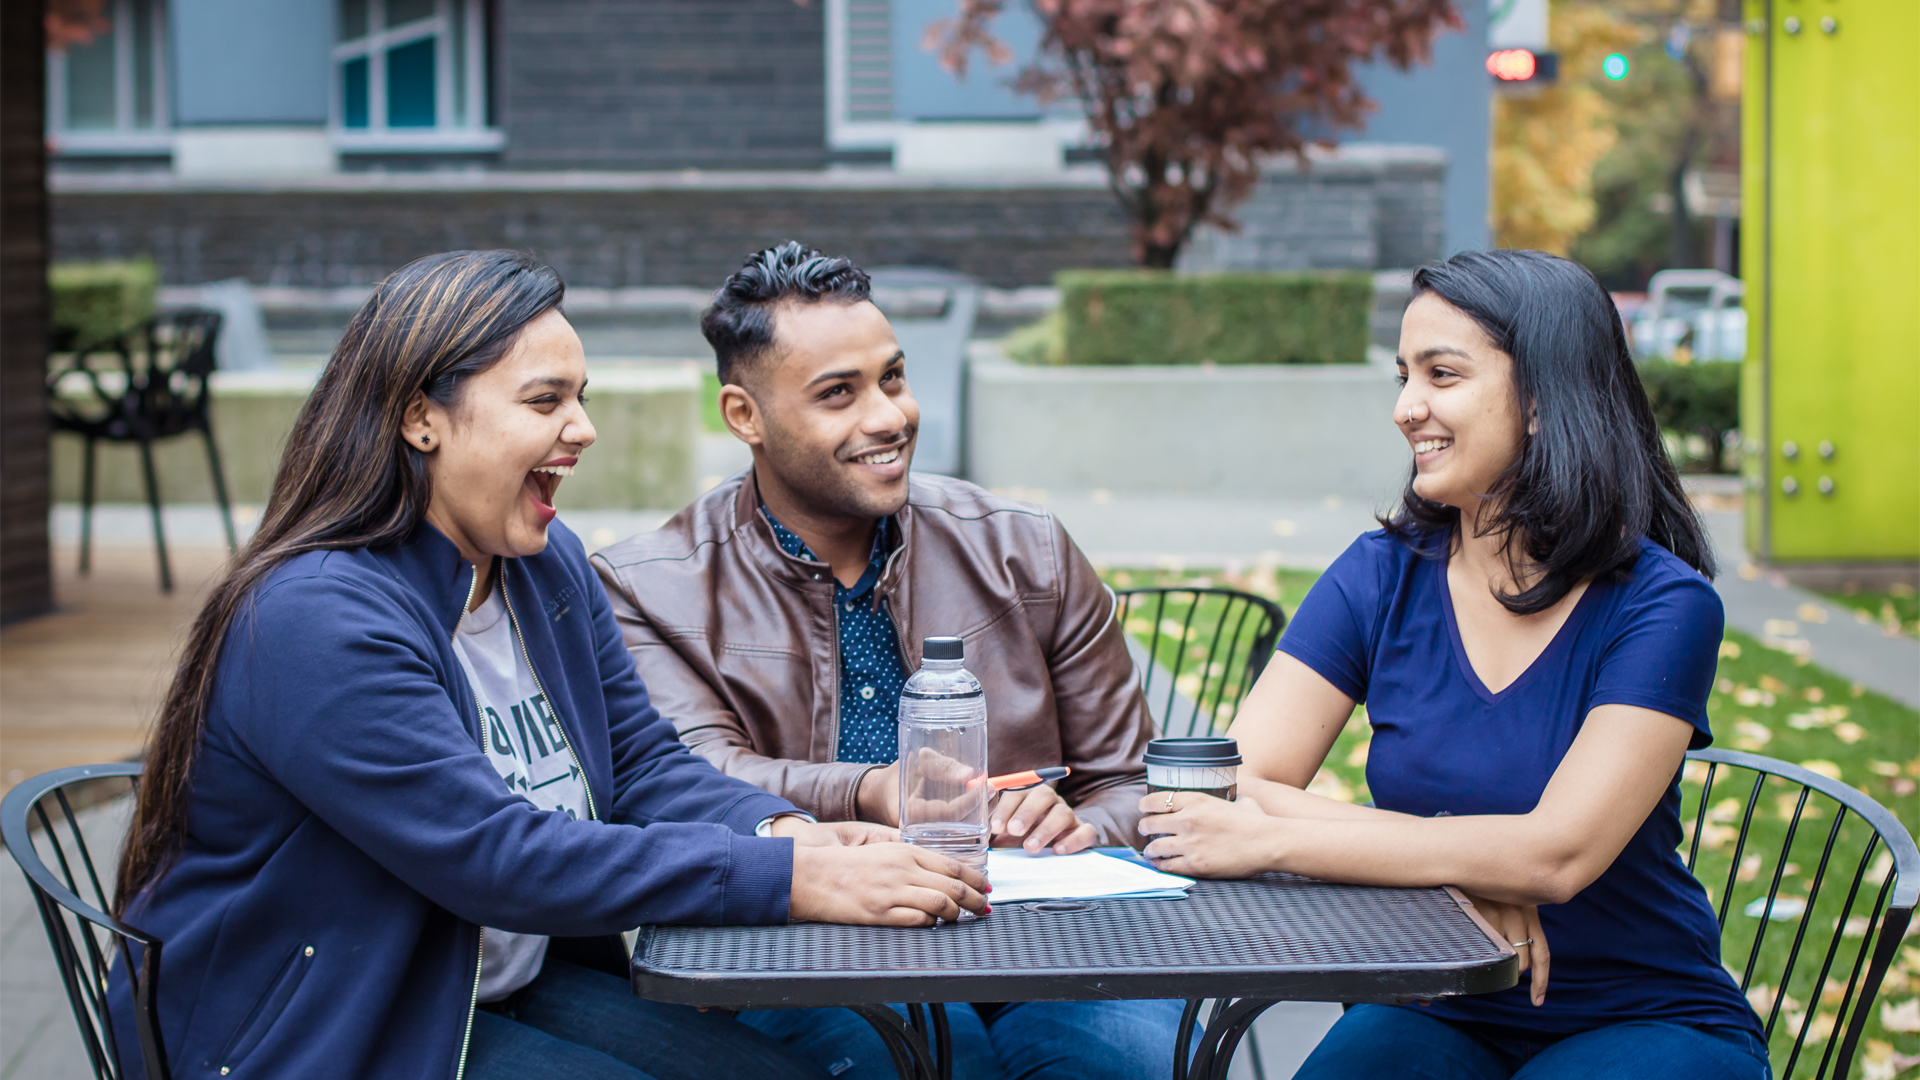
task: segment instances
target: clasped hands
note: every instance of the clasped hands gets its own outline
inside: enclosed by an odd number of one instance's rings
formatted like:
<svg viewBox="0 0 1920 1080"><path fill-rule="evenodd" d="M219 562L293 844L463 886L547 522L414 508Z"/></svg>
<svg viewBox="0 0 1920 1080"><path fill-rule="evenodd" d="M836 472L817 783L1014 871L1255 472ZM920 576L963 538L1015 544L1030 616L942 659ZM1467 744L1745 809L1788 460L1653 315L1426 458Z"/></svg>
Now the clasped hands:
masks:
<svg viewBox="0 0 1920 1080"><path fill-rule="evenodd" d="M1231 802L1197 792L1162 792L1145 795L1139 805L1143 815L1137 828L1142 835L1155 837L1142 853L1160 869L1170 873L1209 878L1241 878L1285 868L1286 821L1308 826L1313 819L1271 814L1246 794ZM1545 1001L1551 953L1536 906L1505 903L1461 890L1481 917L1518 952L1521 973L1531 972L1531 1001L1537 1007Z"/></svg>
<svg viewBox="0 0 1920 1080"><path fill-rule="evenodd" d="M812 822L793 815L775 819L769 827L771 835L792 838L794 845L789 915L792 920L865 925L928 926L939 920L955 921L966 911L984 915L991 910L985 897L991 888L983 874L937 852L901 843L897 829L864 821Z"/></svg>

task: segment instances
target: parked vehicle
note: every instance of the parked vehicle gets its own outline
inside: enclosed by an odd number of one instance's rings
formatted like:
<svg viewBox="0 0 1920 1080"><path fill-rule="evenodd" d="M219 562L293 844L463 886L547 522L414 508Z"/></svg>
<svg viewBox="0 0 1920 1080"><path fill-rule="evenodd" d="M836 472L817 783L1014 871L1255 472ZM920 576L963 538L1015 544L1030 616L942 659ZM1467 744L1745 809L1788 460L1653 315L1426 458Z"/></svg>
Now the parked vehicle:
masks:
<svg viewBox="0 0 1920 1080"><path fill-rule="evenodd" d="M1706 307L1692 316L1693 329L1692 358L1696 361L1720 361L1739 362L1745 358L1747 317L1743 304L1744 287L1740 279L1728 278L1713 287Z"/></svg>
<svg viewBox="0 0 1920 1080"><path fill-rule="evenodd" d="M1637 358L1690 359L1708 361L1743 359L1745 348L1745 314L1741 304L1743 288L1739 280L1717 270L1687 269L1659 271L1650 280L1647 302L1635 313L1631 327L1632 347Z"/></svg>

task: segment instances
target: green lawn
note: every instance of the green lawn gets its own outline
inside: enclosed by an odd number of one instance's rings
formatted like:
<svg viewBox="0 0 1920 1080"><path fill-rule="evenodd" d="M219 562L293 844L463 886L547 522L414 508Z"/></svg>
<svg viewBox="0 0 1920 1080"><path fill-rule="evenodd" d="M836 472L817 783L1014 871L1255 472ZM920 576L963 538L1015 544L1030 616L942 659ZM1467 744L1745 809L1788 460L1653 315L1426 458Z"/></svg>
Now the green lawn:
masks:
<svg viewBox="0 0 1920 1080"><path fill-rule="evenodd" d="M1854 610L1863 622L1871 622L1893 631L1920 637L1920 598L1911 587L1897 584L1887 591L1865 591L1861 590L1828 592L1822 594L1833 601Z"/></svg>
<svg viewBox="0 0 1920 1080"><path fill-rule="evenodd" d="M1851 964L1863 943L1864 915L1891 861L1882 849L1866 860L1871 886L1844 911L1847 889L1861 863L1868 832L1851 814L1833 835L1828 875L1810 914L1782 919L1792 907L1803 908L1835 819L1836 804L1818 795L1809 800L1790 848L1781 858L1799 787L1771 779L1753 796L1753 772L1723 769L1716 773L1696 868L1716 905L1734 864L1738 820L1750 796L1757 800L1754 821L1739 859L1723 940L1723 960L1737 977L1744 972L1763 921L1746 908L1763 899L1778 870L1780 889L1773 919L1764 923L1750 996L1765 1019L1777 996L1780 1009L1772 1048L1776 1066L1784 1069L1796 1032L1813 1019L1795 1073L1809 1075L1828 1048L1825 1034L1845 987L1844 979L1820 980L1820 966L1837 927L1841 929L1836 968ZM1920 713L1733 630L1723 640L1715 690L1708 704L1718 746L1749 751L1804 765L1856 787L1892 811L1911 834L1920 828ZM1912 931L1874 1006L1856 1076L1882 1080L1909 1074L1920 1059L1920 936ZM1173 585L1234 587L1278 600L1290 614L1318 575L1312 572L1258 568L1237 571L1119 570L1105 574L1115 588ZM1356 709L1310 789L1344 801L1369 802L1365 769L1370 733L1363 706ZM1689 844L1707 768L1691 762L1682 777L1683 818ZM1793 978L1780 997L1777 974L1804 922L1805 938ZM1144 642L1152 626L1134 617L1127 631ZM1209 642L1190 645L1189 661L1207 656ZM1172 647L1162 646L1158 660L1169 665Z"/></svg>

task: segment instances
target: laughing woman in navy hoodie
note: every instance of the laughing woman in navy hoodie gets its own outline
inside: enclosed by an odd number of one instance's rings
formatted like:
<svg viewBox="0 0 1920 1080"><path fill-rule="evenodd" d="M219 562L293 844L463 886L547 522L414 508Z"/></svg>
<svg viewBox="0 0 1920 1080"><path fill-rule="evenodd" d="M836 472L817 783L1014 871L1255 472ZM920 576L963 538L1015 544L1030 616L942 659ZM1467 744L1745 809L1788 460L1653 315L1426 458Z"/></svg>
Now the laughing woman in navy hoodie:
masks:
<svg viewBox="0 0 1920 1080"><path fill-rule="evenodd" d="M164 941L158 982L165 1049L175 1077L566 1078L802 1078L812 1069L778 1044L720 1015L638 1000L617 975L619 932L642 924L828 922L917 925L983 908L985 881L957 864L858 823L815 824L784 800L725 776L686 750L648 700L578 539L554 519L553 492L592 443L582 345L558 309L564 287L552 270L517 252L456 252L415 261L381 284L354 318L293 429L259 530L199 614L153 734L117 889L122 917ZM117 1029L132 1032L125 983L115 987Z"/></svg>

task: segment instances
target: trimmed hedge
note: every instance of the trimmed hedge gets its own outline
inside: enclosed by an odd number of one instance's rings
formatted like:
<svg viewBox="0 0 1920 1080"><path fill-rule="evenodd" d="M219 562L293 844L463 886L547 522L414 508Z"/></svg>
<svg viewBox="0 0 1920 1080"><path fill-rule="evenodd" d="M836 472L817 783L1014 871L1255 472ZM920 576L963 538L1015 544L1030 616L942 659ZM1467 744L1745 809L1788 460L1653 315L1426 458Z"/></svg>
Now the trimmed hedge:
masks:
<svg viewBox="0 0 1920 1080"><path fill-rule="evenodd" d="M66 347L91 345L110 341L153 316L158 283L158 268L150 258L124 261L55 263L49 270L50 302L50 331L54 341Z"/></svg>
<svg viewBox="0 0 1920 1080"><path fill-rule="evenodd" d="M1188 275L1154 270L1068 271L1056 275L1064 324L1064 361L1069 364L1321 363L1364 362L1374 293L1370 275L1364 273L1254 272Z"/></svg>
<svg viewBox="0 0 1920 1080"><path fill-rule="evenodd" d="M1739 383L1742 364L1735 362L1698 362L1683 364L1651 358L1637 365L1659 428L1685 435L1700 435L1710 447L1710 466L1715 473L1724 470L1723 452L1727 433L1739 427Z"/></svg>

